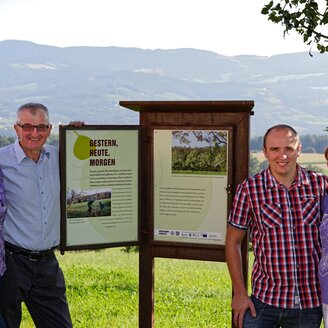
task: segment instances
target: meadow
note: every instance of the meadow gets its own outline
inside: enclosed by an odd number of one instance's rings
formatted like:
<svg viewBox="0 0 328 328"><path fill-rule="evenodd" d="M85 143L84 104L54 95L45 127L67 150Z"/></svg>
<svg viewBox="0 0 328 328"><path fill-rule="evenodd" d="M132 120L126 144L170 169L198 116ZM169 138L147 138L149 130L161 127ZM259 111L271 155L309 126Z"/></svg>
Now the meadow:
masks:
<svg viewBox="0 0 328 328"><path fill-rule="evenodd" d="M57 253L58 258L65 275L67 287L67 295L70 306L74 328L105 328L109 327L120 328L131 328L138 327L138 299L139 295L138 276L138 253L125 253L121 247L96 251L86 251L66 252L63 256ZM220 328L231 327L231 284L227 268L225 263L155 258L155 327L168 328L206 328ZM315 165L321 167L328 174L327 166L323 154L301 154L298 161L302 166ZM33 323L25 307L23 307L23 317L21 328L34 328ZM261 162L265 159L262 152L252 153Z"/></svg>
<svg viewBox="0 0 328 328"><path fill-rule="evenodd" d="M298 159L298 163L303 166L309 166L309 165L313 166L317 166L324 170L325 173L328 174L328 170L325 158L323 154L317 153L301 153ZM258 152L252 152L251 155L258 159L261 162L265 160L265 158L262 151Z"/></svg>
<svg viewBox="0 0 328 328"><path fill-rule="evenodd" d="M67 295L70 306L74 328L104 328L111 327L128 328L138 327L138 253L125 253L121 247L103 250L66 252L62 257L58 252L57 256L65 275L67 288ZM155 258L155 327L167 328L178 327L207 327L231 327L231 314L230 310L231 296L231 283L225 263ZM25 307L23 307L23 319L21 328L30 328L35 327Z"/></svg>

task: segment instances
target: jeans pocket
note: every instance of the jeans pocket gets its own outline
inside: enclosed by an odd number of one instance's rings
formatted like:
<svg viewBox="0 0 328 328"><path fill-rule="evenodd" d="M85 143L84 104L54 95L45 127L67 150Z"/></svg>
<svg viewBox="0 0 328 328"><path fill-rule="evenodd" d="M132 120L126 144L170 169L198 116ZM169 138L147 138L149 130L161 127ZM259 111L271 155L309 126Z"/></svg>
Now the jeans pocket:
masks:
<svg viewBox="0 0 328 328"><path fill-rule="evenodd" d="M262 302L256 298L255 298L252 294L251 299L254 305L256 312L256 317L252 317L250 310L246 311L243 323L243 327L248 328L269 328L276 327L277 322L279 315L277 315L275 308L267 304Z"/></svg>

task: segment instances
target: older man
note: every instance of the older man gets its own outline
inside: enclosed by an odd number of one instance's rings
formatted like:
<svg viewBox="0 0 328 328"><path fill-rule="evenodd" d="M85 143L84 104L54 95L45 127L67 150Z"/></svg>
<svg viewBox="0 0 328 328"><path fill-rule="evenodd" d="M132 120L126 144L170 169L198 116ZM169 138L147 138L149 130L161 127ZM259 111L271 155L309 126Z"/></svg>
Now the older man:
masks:
<svg viewBox="0 0 328 328"><path fill-rule="evenodd" d="M20 107L17 112L17 120L14 126L17 136L15 143L0 149L0 167L3 171L5 190L8 203L8 211L5 219L4 230L7 269L3 277L0 292L1 306L8 328L19 328L21 320L21 301L25 303L37 328L70 328L72 325L66 297L65 281L53 250L60 242L60 187L58 150L54 146L46 145L46 141L50 134L52 127L49 121L48 109L44 105L36 103L29 103Z"/></svg>

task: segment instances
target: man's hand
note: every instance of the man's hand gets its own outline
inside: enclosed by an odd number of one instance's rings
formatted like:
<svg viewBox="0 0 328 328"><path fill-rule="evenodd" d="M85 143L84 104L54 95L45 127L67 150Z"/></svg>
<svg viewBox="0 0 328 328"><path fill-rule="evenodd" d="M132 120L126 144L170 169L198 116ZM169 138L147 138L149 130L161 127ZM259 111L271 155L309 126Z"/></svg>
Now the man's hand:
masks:
<svg viewBox="0 0 328 328"><path fill-rule="evenodd" d="M242 267L241 248L241 244L246 232L247 231L239 229L228 225L226 236L226 245L225 249L226 253L226 259L228 267L232 282L233 290L233 295L232 302L231 306L233 311L233 318L234 326L238 328L242 328L244 316L246 310L250 309L251 315L255 317L256 313L255 308L253 303L248 295L243 276Z"/></svg>
<svg viewBox="0 0 328 328"><path fill-rule="evenodd" d="M69 125L72 126L77 127L81 127L85 125L84 121L73 121L69 122Z"/></svg>
<svg viewBox="0 0 328 328"><path fill-rule="evenodd" d="M250 309L251 315L256 318L256 311L253 303L248 295L242 296L234 295L232 300L233 320L235 327L239 328L243 328L243 323L244 315L247 309Z"/></svg>

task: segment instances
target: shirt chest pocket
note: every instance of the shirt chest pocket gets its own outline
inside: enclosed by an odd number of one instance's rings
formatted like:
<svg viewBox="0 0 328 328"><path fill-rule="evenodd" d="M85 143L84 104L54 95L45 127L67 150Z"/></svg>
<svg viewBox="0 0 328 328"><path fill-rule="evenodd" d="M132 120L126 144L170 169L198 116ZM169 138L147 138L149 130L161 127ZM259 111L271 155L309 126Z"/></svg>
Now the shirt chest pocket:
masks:
<svg viewBox="0 0 328 328"><path fill-rule="evenodd" d="M261 212L261 220L264 227L269 228L281 227L283 223L282 216L282 212L279 204L275 204L271 203L273 204L262 204L260 208Z"/></svg>
<svg viewBox="0 0 328 328"><path fill-rule="evenodd" d="M303 222L309 225L319 224L320 223L320 219L319 215L320 211L319 203L316 198L317 197L309 197L311 198L306 198L302 199L301 204L302 216Z"/></svg>
<svg viewBox="0 0 328 328"><path fill-rule="evenodd" d="M301 208L300 206L301 214L298 210L298 213L291 210L293 215L295 215L295 219L301 215L303 222L307 225L312 225L320 223L319 212L319 204L315 197L310 198L306 198L301 200ZM281 227L283 224L283 217L281 208L279 204L261 204L261 218L262 222L265 227L270 228Z"/></svg>

